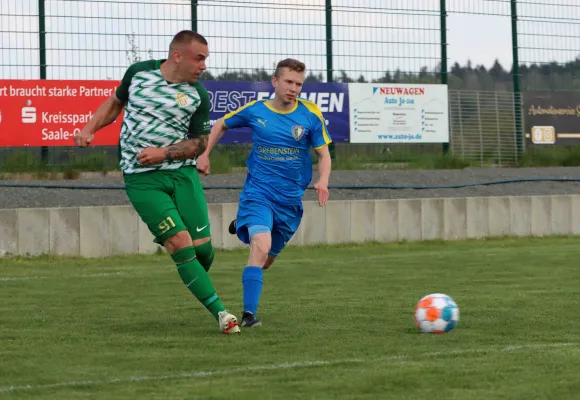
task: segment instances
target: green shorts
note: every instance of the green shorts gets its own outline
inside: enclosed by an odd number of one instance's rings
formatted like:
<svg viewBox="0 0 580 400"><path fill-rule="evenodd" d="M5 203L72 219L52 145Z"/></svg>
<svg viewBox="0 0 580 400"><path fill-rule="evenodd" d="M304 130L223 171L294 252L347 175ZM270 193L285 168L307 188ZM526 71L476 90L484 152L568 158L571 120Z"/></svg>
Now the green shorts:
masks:
<svg viewBox="0 0 580 400"><path fill-rule="evenodd" d="M166 239L182 230L188 230L193 240L210 236L210 227L207 204L196 166L188 166L173 170L161 170L132 174L125 174L124 179L127 196L142 220L146 223L150 231L155 237L154 243L163 244Z"/></svg>

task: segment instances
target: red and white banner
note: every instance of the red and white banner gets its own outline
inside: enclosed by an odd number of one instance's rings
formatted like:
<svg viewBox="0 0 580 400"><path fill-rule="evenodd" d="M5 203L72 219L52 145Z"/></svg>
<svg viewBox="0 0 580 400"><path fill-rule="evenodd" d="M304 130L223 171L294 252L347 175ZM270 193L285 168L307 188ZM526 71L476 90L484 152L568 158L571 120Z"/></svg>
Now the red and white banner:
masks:
<svg viewBox="0 0 580 400"><path fill-rule="evenodd" d="M0 147L18 147L29 146L34 147L49 146L75 146L73 137L75 132L79 132L90 119L102 103L114 93L120 82L113 80L94 81L66 80L0 80ZM114 146L118 144L122 118L122 113L115 122L97 132L92 146Z"/></svg>

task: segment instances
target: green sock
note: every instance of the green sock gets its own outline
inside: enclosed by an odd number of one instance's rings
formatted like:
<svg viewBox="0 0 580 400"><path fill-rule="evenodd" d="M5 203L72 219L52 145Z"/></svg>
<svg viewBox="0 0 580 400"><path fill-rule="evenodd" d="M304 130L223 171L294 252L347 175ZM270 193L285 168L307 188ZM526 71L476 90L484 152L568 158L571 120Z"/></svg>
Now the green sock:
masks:
<svg viewBox="0 0 580 400"><path fill-rule="evenodd" d="M195 248L191 246L179 250L172 254L172 258L176 264L181 278L184 283L195 297L208 309L217 320L218 318L218 313L225 310L224 306L216 293L214 286L208 274L196 258Z"/></svg>
<svg viewBox="0 0 580 400"><path fill-rule="evenodd" d="M205 270L208 273L212 265L214 258L215 254L214 249L212 245L212 241L211 240L201 245L196 247L195 246L196 255L199 262Z"/></svg>

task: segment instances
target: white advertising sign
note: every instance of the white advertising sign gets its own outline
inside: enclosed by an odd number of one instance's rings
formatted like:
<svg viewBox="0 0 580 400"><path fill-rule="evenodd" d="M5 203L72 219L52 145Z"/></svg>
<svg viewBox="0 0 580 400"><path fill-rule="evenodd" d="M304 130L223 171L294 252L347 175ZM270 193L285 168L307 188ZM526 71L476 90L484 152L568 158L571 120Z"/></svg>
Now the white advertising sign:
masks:
<svg viewBox="0 0 580 400"><path fill-rule="evenodd" d="M446 85L371 83L349 83L350 133L350 143L449 143L448 96L448 89Z"/></svg>

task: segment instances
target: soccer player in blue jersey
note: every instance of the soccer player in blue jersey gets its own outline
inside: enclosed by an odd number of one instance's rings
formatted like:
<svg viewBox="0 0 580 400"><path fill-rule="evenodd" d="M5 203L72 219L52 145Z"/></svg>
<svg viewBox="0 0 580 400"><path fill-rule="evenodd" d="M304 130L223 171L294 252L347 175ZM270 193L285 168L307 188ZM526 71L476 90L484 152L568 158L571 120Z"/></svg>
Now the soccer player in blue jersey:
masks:
<svg viewBox="0 0 580 400"><path fill-rule="evenodd" d="M319 179L314 185L320 206L326 205L329 196L328 186L331 169L331 159L328 147L332 140L326 129L324 117L316 104L298 97L302 89L305 78L305 64L297 60L287 59L278 62L272 81L275 91L274 98L250 102L225 116L216 123L211 131L206 151L197 160L197 169L205 174L209 173L209 155L227 129L251 127L253 146L247 161L248 173L240 198L236 220L236 233L240 240L250 246L250 255L242 276L244 309L242 320L242 327L261 326L257 313L263 282L263 268L270 265L298 229L303 213L302 199L306 186L305 181L310 182L309 171L304 168L305 160L310 159L310 148L314 148L319 158Z"/></svg>
<svg viewBox="0 0 580 400"><path fill-rule="evenodd" d="M302 178L301 185L305 191L312 180L312 175L313 163L309 153L307 153L307 157L304 158L303 163ZM270 268L276 259L278 253L274 252L271 250L263 267L263 270L266 270ZM236 221L235 219L229 224L228 231L231 235L236 235L237 231L236 226Z"/></svg>

